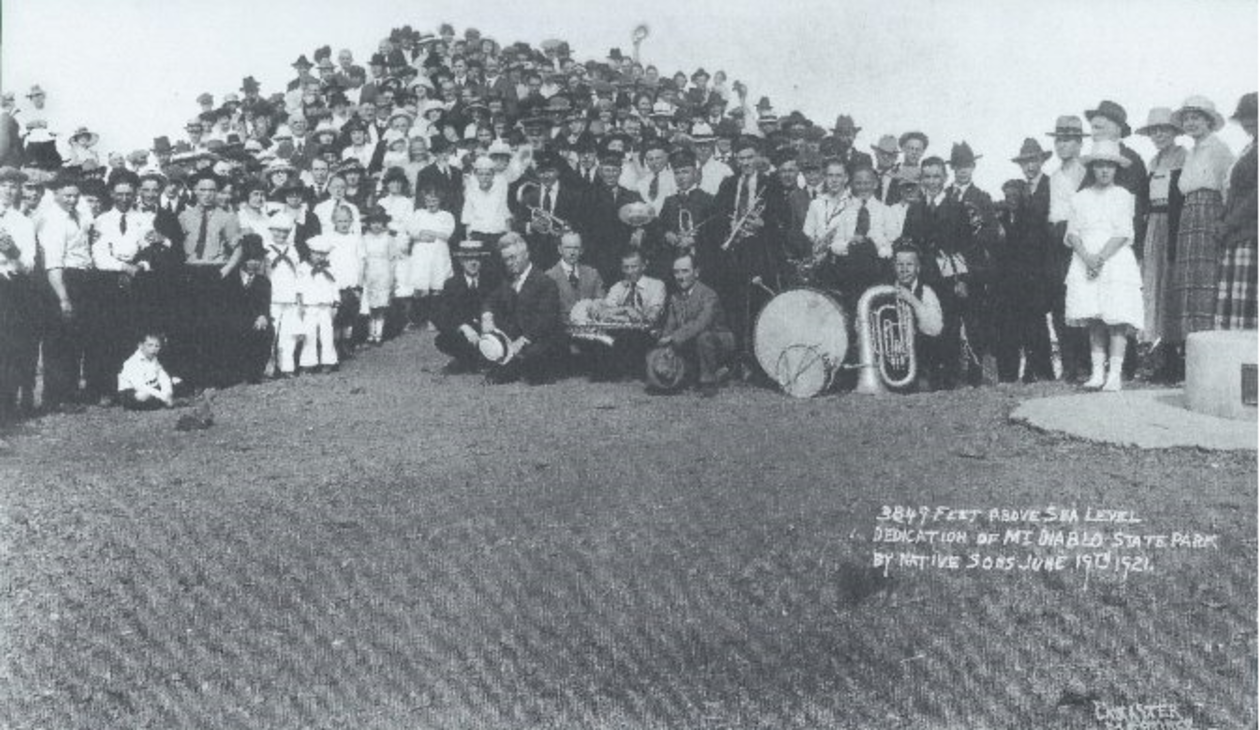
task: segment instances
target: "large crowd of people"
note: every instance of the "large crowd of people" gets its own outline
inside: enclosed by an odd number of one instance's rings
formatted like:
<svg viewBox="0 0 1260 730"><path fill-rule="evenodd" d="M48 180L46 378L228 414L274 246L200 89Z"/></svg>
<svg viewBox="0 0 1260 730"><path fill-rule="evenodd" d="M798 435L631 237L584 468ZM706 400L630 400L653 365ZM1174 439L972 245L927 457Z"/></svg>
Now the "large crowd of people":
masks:
<svg viewBox="0 0 1260 730"><path fill-rule="evenodd" d="M54 129L45 111L45 89L32 86L21 108L5 93L0 114L0 421L35 412L38 368L43 367L42 408L75 412L86 404L165 405L178 383L198 389L337 369L343 360L404 332L433 330L454 371L485 371L489 379L546 382L580 372L599 379L643 377L658 390L693 384L709 396L729 377L759 377L752 343L755 316L775 293L801 286L826 291L852 313L860 295L874 284L892 284L916 315L920 390L962 386L1062 378L1117 391L1141 355L1165 382L1180 379L1186 335L1211 328L1256 329L1256 93L1243 95L1231 117L1252 139L1238 158L1215 135L1227 122L1212 100L1199 96L1151 112L1136 131L1125 108L1110 99L1032 126L1007 163L1014 174L995 199L971 182L979 156L964 141L937 155L923 131L881 135L868 153L854 147L860 127L845 113L827 127L796 111L779 115L765 96L752 106L745 86L702 68L669 76L614 47L604 58L578 62L566 42L503 45L471 28L461 36L444 24L436 34L396 27L361 66L352 52L324 47L296 59L287 88L267 96L253 76L218 100L205 93L181 137L158 136L150 149L104 155L91 128ZM1150 136L1158 152L1145 162L1122 141L1133 133Z"/></svg>

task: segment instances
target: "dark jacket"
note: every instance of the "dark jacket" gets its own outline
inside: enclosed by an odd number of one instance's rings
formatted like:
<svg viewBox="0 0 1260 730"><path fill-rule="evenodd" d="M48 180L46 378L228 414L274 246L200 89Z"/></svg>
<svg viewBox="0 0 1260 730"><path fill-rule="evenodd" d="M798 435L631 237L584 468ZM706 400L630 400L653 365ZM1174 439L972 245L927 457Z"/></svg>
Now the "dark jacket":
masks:
<svg viewBox="0 0 1260 730"><path fill-rule="evenodd" d="M524 336L532 343L543 343L556 340L563 336L559 291L554 281L547 276L535 263L529 272L518 293L514 290L510 281L504 281L490 294L483 304L482 311L493 313L496 327L513 339Z"/></svg>
<svg viewBox="0 0 1260 730"><path fill-rule="evenodd" d="M462 325L467 324L477 328L483 308L483 303L489 290L483 272L479 277L477 290L470 289L462 270L445 281L434 322L440 332L450 334L456 332Z"/></svg>

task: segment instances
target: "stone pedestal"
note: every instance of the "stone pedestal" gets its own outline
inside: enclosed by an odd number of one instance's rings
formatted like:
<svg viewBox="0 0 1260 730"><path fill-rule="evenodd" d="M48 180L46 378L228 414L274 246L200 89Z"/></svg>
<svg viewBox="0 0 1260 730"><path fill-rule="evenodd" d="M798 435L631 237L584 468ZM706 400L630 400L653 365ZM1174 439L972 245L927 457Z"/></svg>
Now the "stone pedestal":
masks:
<svg viewBox="0 0 1260 730"><path fill-rule="evenodd" d="M1258 337L1256 331L1213 331L1190 334L1186 342L1186 374L1184 388L1186 406L1193 411L1222 418L1257 421L1257 406L1243 404L1243 365L1252 365L1250 378L1255 378L1254 370L1257 360ZM1251 384L1251 392L1256 392L1254 379Z"/></svg>

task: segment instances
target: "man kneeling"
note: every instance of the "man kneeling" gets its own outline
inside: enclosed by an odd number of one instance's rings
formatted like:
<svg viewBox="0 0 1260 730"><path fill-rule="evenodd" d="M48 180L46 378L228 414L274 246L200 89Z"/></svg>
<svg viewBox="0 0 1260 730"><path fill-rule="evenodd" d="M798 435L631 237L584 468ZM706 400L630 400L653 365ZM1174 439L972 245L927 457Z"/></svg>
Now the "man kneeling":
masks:
<svg viewBox="0 0 1260 730"><path fill-rule="evenodd" d="M559 292L555 282L540 270L532 266L527 243L519 234L512 232L500 238L499 249L508 278L487 298L482 311L481 332L483 336L498 333L507 338L507 351L501 363L487 374L492 381L505 382L521 377L532 383L554 381L555 371L566 347L561 317Z"/></svg>
<svg viewBox="0 0 1260 730"><path fill-rule="evenodd" d="M718 387L718 369L734 353L735 342L734 335L726 325L719 299L713 290L698 280L699 272L692 255L684 254L673 262L673 274L678 290L670 299L662 332L656 343L657 349L648 355L650 380L654 379L651 364L662 348L667 348L683 358L698 375L698 387L701 395L707 397L715 395ZM681 378L674 384L681 385Z"/></svg>

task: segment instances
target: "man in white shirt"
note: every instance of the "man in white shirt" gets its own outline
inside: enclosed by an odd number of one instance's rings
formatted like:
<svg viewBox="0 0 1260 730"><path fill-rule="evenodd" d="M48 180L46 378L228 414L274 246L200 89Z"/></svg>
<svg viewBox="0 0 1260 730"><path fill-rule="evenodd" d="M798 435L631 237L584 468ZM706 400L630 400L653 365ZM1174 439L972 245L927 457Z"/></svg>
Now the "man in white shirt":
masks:
<svg viewBox="0 0 1260 730"><path fill-rule="evenodd" d="M938 370L932 364L941 356L937 343L944 326L941 304L934 291L920 281L919 276L921 266L919 250L911 245L897 247L894 257L894 267L898 297L910 306L915 316L915 335L914 348L919 365L918 369L919 375L917 386L919 390L930 390L932 385L925 374Z"/></svg>
<svg viewBox="0 0 1260 730"><path fill-rule="evenodd" d="M621 256L621 267L624 278L611 286L605 298L600 318L617 321L626 321L653 326L660 320L666 301L666 288L663 281L644 275L645 265L641 252L630 248ZM616 334L610 358L601 368L600 376L614 378L638 371L654 341L648 330L627 330Z"/></svg>
<svg viewBox="0 0 1260 730"><path fill-rule="evenodd" d="M49 188L53 193L54 201L43 213L36 234L43 257L49 285L58 301L60 317L49 326L44 345L45 373L44 401L49 408L81 413L83 407L70 403L77 393L92 307L90 273L93 267L89 237L90 221L84 219L78 209L80 189L76 179L61 175L50 183Z"/></svg>
<svg viewBox="0 0 1260 730"><path fill-rule="evenodd" d="M645 145L643 155L646 170L636 189L645 202L651 205L657 213L661 211L665 200L678 191L672 172L668 167L669 153L668 144L660 137L649 140Z"/></svg>
<svg viewBox="0 0 1260 730"><path fill-rule="evenodd" d="M512 218L508 203L508 183L505 176L496 174L496 164L488 157L480 157L473 163L473 176L465 190L464 202L460 219L469 238L487 243L495 242L510 229Z"/></svg>

